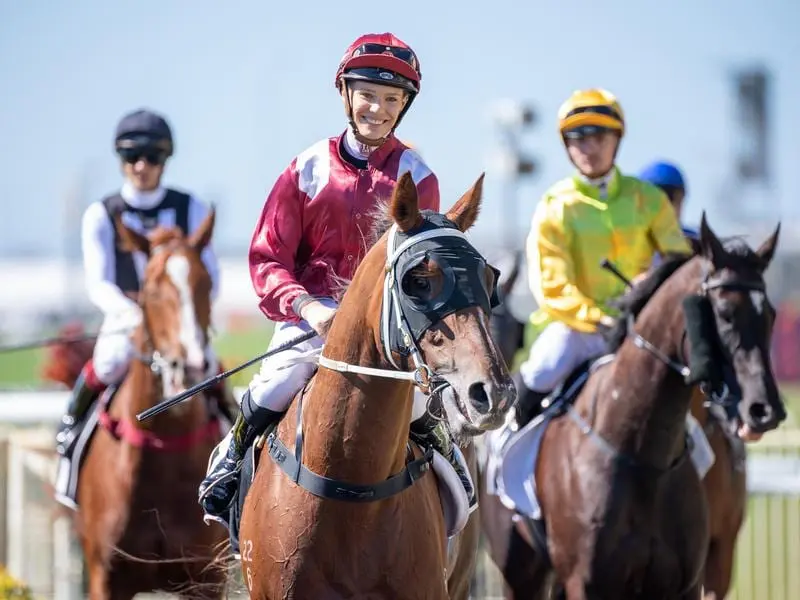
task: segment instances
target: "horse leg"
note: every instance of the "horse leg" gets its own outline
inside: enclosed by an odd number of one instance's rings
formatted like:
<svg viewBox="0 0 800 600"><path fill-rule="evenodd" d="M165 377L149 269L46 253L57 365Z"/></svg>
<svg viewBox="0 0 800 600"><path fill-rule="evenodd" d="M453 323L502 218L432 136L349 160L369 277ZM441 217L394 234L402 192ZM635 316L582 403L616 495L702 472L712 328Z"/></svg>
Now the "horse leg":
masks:
<svg viewBox="0 0 800 600"><path fill-rule="evenodd" d="M88 565L89 581L89 600L111 600L111 594L109 586L108 573L106 566L99 559L95 558L90 560Z"/></svg>
<svg viewBox="0 0 800 600"><path fill-rule="evenodd" d="M566 581L561 592L556 594L556 598L563 598L566 600L589 600L589 596L586 590L584 577L580 574L572 574Z"/></svg>
<svg viewBox="0 0 800 600"><path fill-rule="evenodd" d="M731 540L723 538L712 540L709 549L705 567L704 582L704 600L723 600L729 591L733 568L735 545L735 539Z"/></svg>

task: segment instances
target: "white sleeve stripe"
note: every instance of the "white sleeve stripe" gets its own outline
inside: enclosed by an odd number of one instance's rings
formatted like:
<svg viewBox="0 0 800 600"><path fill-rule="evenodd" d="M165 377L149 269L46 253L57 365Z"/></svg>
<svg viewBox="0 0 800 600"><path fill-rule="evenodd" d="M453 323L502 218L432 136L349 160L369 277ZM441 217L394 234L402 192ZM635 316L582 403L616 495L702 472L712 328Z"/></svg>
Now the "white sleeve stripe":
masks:
<svg viewBox="0 0 800 600"><path fill-rule="evenodd" d="M316 143L297 156L295 164L298 175L298 188L312 200L328 183L330 176L330 139L325 139Z"/></svg>
<svg viewBox="0 0 800 600"><path fill-rule="evenodd" d="M399 179L402 174L406 172L410 172L415 185L419 185L421 181L431 174L432 172L423 161L418 153L410 149L405 149L402 154L399 163L397 178Z"/></svg>

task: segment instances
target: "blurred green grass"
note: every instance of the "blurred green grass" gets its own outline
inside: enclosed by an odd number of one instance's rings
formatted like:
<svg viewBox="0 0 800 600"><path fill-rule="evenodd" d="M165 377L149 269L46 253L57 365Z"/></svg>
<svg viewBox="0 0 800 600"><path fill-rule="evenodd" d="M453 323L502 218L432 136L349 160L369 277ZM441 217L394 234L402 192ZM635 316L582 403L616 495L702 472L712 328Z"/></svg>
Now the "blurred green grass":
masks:
<svg viewBox="0 0 800 600"><path fill-rule="evenodd" d="M212 343L225 369L233 368L266 351L272 335L274 325L266 320L257 324L248 324L231 331L224 332L213 338ZM47 351L43 348L0 354L0 388L30 388L47 387L49 383L41 380L40 374ZM781 391L784 395L789 413L789 419L781 428L792 430L792 434L796 434L800 428L800 384L788 383L781 385ZM246 386L259 367L258 363L230 377L229 381L234 386ZM536 333L529 328L526 337L526 347L518 353L515 362L515 368L526 355L531 342Z"/></svg>
<svg viewBox="0 0 800 600"><path fill-rule="evenodd" d="M226 369L234 367L266 351L273 332L273 323L266 323L222 333L212 339L212 344ZM47 349L41 348L4 353L0 354L0 388L36 388L49 386L50 382L43 381L40 374L47 356ZM246 385L260 366L256 364L230 377L230 383L235 386Z"/></svg>

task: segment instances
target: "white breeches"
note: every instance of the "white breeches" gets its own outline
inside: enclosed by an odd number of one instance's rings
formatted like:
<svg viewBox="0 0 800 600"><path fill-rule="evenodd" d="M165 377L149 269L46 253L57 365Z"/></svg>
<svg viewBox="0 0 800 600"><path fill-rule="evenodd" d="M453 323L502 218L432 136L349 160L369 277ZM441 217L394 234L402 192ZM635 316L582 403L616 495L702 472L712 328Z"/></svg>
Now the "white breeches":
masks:
<svg viewBox="0 0 800 600"><path fill-rule="evenodd" d="M527 387L534 391L542 393L551 392L568 377L571 372L582 362L606 352L606 343L599 333L586 333L575 330L560 322L555 321L547 325L531 347L529 357L520 367L520 373Z"/></svg>
<svg viewBox="0 0 800 600"><path fill-rule="evenodd" d="M285 412L296 395L310 379L318 367L316 362L297 362L298 358L309 357L320 354L324 344L320 337L316 336L291 348L263 360L259 372L254 375L249 385L249 389L252 401L258 406L276 412ZM295 324L285 322L277 324L268 349L274 349L312 330L305 320ZM412 414L412 422L425 414L427 397L416 389ZM327 306L336 307L335 303L327 298L319 301Z"/></svg>
<svg viewBox="0 0 800 600"><path fill-rule="evenodd" d="M107 385L119 383L123 378L134 355L134 350L131 338L133 328L136 324L136 320L129 314L109 314L104 317L93 352L93 365L95 373L102 382ZM128 327L130 331L120 331Z"/></svg>
<svg viewBox="0 0 800 600"><path fill-rule="evenodd" d="M95 374L106 385L118 384L125 375L131 362L136 354L131 337L134 325L130 319L126 319L116 315L107 315L103 322L94 348L92 361ZM207 374L211 376L217 373L217 359L212 347L207 345L204 352L208 368ZM126 332L120 331L126 327L132 328Z"/></svg>

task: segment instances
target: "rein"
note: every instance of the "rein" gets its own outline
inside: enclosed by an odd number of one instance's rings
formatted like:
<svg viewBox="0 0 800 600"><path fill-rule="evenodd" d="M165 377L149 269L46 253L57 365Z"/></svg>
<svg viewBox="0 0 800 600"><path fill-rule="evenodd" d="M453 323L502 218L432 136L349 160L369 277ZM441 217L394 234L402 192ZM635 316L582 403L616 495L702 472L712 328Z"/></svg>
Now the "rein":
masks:
<svg viewBox="0 0 800 600"><path fill-rule="evenodd" d="M682 453L672 464L664 469L638 463L635 458L622 454L594 431L593 427L571 405L565 410L584 434L595 440L601 448L624 459L631 466L646 467L661 475L668 473L682 464L691 449L691 440L687 434L686 444ZM689 378L692 372L683 357L679 356L677 360L669 356L635 330L635 316L629 313L626 318L626 336L631 338L635 346L650 353L685 380ZM710 289L733 289L765 292L765 282L746 281L733 279L712 278L707 268L699 287L699 295L707 300ZM708 398L706 406L719 406L726 412L734 410L738 400L730 391L728 384L723 379L721 391L717 392L712 386L705 382L700 385L701 392ZM632 282L619 271L608 259L603 259L601 266L612 273L630 288L634 287ZM684 329L680 346L682 356L687 338L687 329ZM597 403L597 394L593 399L593 407Z"/></svg>

